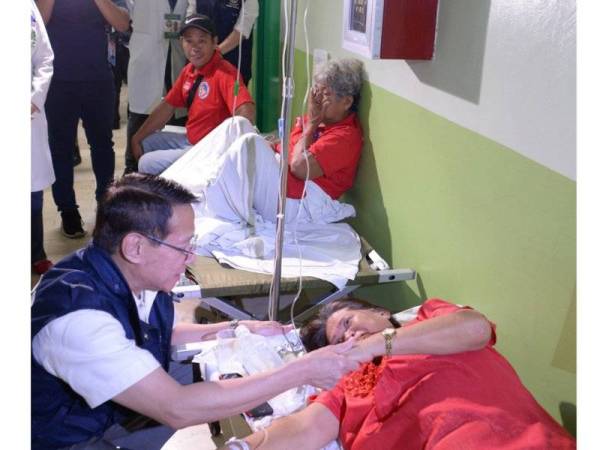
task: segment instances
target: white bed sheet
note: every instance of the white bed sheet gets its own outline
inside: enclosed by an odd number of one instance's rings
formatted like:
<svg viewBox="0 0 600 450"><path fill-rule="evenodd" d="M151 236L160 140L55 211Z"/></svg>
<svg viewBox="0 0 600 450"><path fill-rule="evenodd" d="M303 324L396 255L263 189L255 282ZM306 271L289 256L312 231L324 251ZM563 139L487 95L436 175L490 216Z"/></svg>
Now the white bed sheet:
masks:
<svg viewBox="0 0 600 450"><path fill-rule="evenodd" d="M251 375L256 372L247 368L253 365L249 360L255 357L264 360L264 349L261 354L254 355L241 345L247 337L223 336L214 340L203 343L202 352L194 357L192 362L199 364L203 379L209 381L218 380L220 375L226 373L238 373L244 375ZM304 386L284 392L268 401L274 411L273 415L260 418L252 418L244 414L245 419L251 429L255 431L268 427L273 420L290 414L305 407L310 396L319 393L317 389L311 386ZM291 330L285 336L279 335L265 337L256 335L252 336L263 340L273 352L282 355L279 365L298 356L291 352L298 349L299 336L295 330ZM336 439L320 450L343 450ZM245 327L240 325L235 332ZM232 333L232 330L226 330L225 334Z"/></svg>
<svg viewBox="0 0 600 450"><path fill-rule="evenodd" d="M312 276L328 281L340 289L355 277L361 257L359 235L346 223L325 223L319 222L288 223L285 228L282 263L282 277ZM213 256L220 262L242 270L270 274L274 272L275 236L276 225L256 214L253 226L241 220L231 221L205 213L202 202L195 207L195 226L201 248L199 254ZM237 118L232 121L228 120L193 147L161 175L185 186L202 200L206 189L217 179L226 158L227 151L237 138L255 131L248 121ZM352 206L319 195L320 188L309 181L306 189L315 191L311 198L319 200L305 206L308 217L319 215L329 222L341 220L354 214Z"/></svg>

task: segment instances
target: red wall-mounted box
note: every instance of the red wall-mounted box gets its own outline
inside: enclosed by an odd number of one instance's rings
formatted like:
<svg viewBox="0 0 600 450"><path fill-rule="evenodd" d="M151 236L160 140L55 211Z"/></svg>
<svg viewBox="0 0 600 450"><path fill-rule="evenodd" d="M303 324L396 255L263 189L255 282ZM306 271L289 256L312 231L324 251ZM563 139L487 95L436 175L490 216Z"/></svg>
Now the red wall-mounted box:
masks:
<svg viewBox="0 0 600 450"><path fill-rule="evenodd" d="M343 48L358 53L373 59L432 59L434 52L438 4L438 0L345 0L344 5Z"/></svg>
<svg viewBox="0 0 600 450"><path fill-rule="evenodd" d="M385 0L384 5L380 59L432 59L434 52L438 0Z"/></svg>

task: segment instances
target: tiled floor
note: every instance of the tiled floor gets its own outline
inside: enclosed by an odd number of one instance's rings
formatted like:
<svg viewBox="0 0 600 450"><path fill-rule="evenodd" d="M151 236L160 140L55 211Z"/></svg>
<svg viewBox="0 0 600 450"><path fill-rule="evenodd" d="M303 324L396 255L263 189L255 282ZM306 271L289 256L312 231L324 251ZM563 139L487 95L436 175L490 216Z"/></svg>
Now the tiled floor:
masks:
<svg viewBox="0 0 600 450"><path fill-rule="evenodd" d="M50 260L56 262L66 255L88 243L94 224L96 203L94 199L95 181L91 166L89 149L81 126L78 133L79 144L81 149L82 163L75 168L75 189L80 212L85 224L88 235L80 239L69 239L63 236L60 231L60 217L53 202L51 190L47 189L44 193L44 239L45 249ZM167 443L162 449L169 450L212 450L223 444L225 440L234 435L243 436L250 431L238 416L229 420L221 421L223 434L216 438L212 438L207 425L201 425L178 431ZM121 176L124 168L124 157L126 137L126 86L121 93L121 128L113 131L113 137L116 160L115 177ZM180 320L191 322L195 322L195 312L199 302L191 300L176 304L177 313ZM40 277L32 273L32 288Z"/></svg>

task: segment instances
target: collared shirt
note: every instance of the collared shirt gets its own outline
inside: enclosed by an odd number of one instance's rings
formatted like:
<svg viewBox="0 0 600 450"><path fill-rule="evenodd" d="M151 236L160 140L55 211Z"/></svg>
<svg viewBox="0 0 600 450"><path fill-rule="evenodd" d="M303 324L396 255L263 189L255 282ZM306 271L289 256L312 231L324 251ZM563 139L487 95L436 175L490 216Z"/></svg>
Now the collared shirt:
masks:
<svg viewBox="0 0 600 450"><path fill-rule="evenodd" d="M316 141L307 149L314 156L324 175L311 180L316 184L333 199L337 199L345 192L352 187L360 158L363 144L363 136L358 117L355 113L351 113L344 119L336 123L328 125L318 125ZM287 197L297 199L301 198L305 180L297 178L288 168L288 182ZM298 117L290 136L289 154L288 161L292 160L295 146L302 136L302 118ZM276 152L281 148L278 144Z"/></svg>
<svg viewBox="0 0 600 450"><path fill-rule="evenodd" d="M244 83L240 80L239 92L236 101L234 93L234 89L236 78L236 69L229 63L223 59L219 52L215 51L208 63L197 69L190 63L186 65L174 85L165 98L166 102L176 108L185 107L188 94L197 76L202 75L202 81L199 85L191 105L188 111L188 120L186 124L187 137L191 144L195 144L227 118L233 114L235 105L235 110L245 103L254 102Z"/></svg>
<svg viewBox="0 0 600 450"><path fill-rule="evenodd" d="M157 293L156 291L143 290L138 297L133 292L132 294L138 311L138 315L140 319L144 322L149 323L149 318L151 309L154 301L156 297Z"/></svg>

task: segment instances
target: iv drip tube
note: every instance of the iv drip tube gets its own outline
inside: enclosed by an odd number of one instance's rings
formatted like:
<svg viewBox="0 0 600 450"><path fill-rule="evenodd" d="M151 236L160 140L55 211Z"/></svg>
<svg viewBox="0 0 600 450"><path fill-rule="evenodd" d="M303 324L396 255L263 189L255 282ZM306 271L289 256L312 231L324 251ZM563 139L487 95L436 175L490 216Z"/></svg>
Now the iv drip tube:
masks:
<svg viewBox="0 0 600 450"><path fill-rule="evenodd" d="M294 59L295 39L295 32L297 8L297 0L291 0L290 19L288 22L289 32L289 37L285 65L283 85L283 103L282 107L283 113L283 117L279 121L279 131L282 136L281 143L281 161L282 169L280 172L280 192L276 228L276 237L274 269L273 278L269 298L269 306L268 311L270 320L277 320L279 305L279 301L283 245L285 218L289 145L292 100L293 96L293 75L292 77Z"/></svg>

